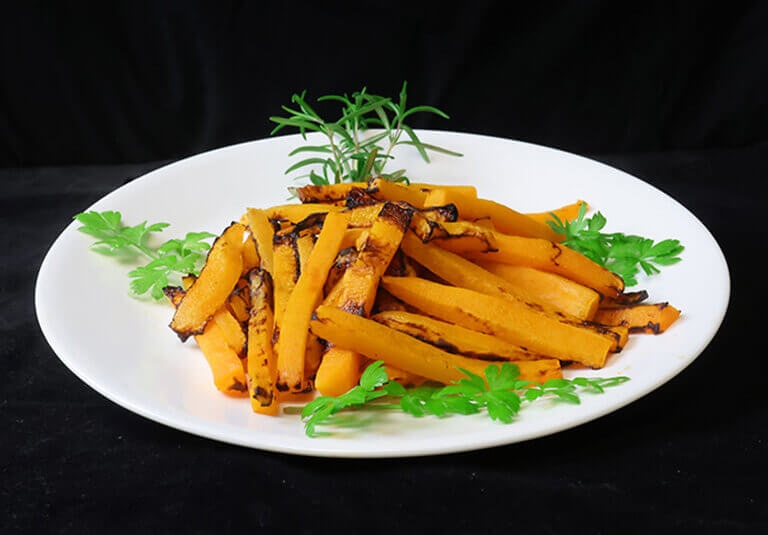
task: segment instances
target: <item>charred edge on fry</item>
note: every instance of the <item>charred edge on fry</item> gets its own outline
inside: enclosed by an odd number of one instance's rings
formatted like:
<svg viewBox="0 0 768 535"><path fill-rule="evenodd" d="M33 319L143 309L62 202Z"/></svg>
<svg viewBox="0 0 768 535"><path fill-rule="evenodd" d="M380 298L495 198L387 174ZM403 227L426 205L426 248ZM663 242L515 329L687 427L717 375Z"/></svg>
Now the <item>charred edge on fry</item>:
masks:
<svg viewBox="0 0 768 535"><path fill-rule="evenodd" d="M646 333L659 334L661 331L660 327L660 323L656 323L649 321L645 326L639 326L629 327L629 333L636 334Z"/></svg>
<svg viewBox="0 0 768 535"><path fill-rule="evenodd" d="M236 378L233 378L233 382L228 388L229 391L244 392L248 392L247 385L240 381Z"/></svg>
<svg viewBox="0 0 768 535"><path fill-rule="evenodd" d="M273 401L274 395L273 391L265 389L259 385L254 388L253 399L259 402L262 407L266 407L271 406Z"/></svg>
<svg viewBox="0 0 768 535"><path fill-rule="evenodd" d="M624 306L635 306L646 300L650 296L646 290L641 290L634 292L622 293L612 299L613 303Z"/></svg>
<svg viewBox="0 0 768 535"><path fill-rule="evenodd" d="M456 222L459 217L458 209L454 204L450 203L445 205L421 209L420 212L425 213L432 213L437 220L444 222Z"/></svg>
<svg viewBox="0 0 768 535"><path fill-rule="evenodd" d="M360 188L353 188L346 194L346 206L348 209L381 204L381 201L372 196L370 191Z"/></svg>
<svg viewBox="0 0 768 535"><path fill-rule="evenodd" d="M499 249L492 246L488 237L484 235L477 233L473 233L469 232L464 234L452 234L448 233L444 236L438 237L434 239L441 240L448 240L462 238L477 238L485 244L484 248L480 252L484 253L493 252L497 252Z"/></svg>
<svg viewBox="0 0 768 535"><path fill-rule="evenodd" d="M378 216L379 218L390 222L403 232L407 229L414 215L414 208L407 208L390 202L386 202L380 211Z"/></svg>
<svg viewBox="0 0 768 535"><path fill-rule="evenodd" d="M296 224L294 231L298 234L313 227L318 227L318 229L322 228L327 214L328 213L320 212L311 214Z"/></svg>

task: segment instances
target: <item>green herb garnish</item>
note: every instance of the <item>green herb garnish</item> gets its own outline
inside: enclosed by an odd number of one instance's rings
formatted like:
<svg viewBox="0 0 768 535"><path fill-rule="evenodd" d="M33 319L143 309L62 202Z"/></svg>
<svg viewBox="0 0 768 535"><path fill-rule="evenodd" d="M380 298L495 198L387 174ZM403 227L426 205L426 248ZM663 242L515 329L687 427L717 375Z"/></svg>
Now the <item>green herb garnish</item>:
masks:
<svg viewBox="0 0 768 535"><path fill-rule="evenodd" d="M304 153L317 154L289 166L285 173L312 166L319 170L312 169L307 173L294 178L298 180L308 178L315 186L333 183L366 181L373 177L382 177L397 182L408 182L405 169L388 172L383 171L386 163L393 158L392 151L397 145L412 145L425 161L429 163L428 150L458 156L462 154L422 142L412 128L404 122L413 113L427 112L448 119L448 115L433 106L418 106L407 108L406 82L404 82L397 101L390 98L368 93L365 88L350 95L328 95L317 98L317 102L334 101L341 104L341 117L333 121L326 121L307 103L306 91L292 96L291 103L296 105L298 109L282 106L283 110L288 113L287 117L274 116L269 119L278 124L270 134L274 134L286 127L297 127L306 141L306 131L322 132L329 142L321 145L307 145L296 148L289 155ZM384 131L363 138L360 134L372 127L380 128ZM403 132L410 139L401 139Z"/></svg>
<svg viewBox="0 0 768 535"><path fill-rule="evenodd" d="M485 370L485 379L467 370L458 368L467 377L447 386L423 386L407 389L398 383L389 380L382 361L375 361L364 370L358 385L339 397L322 396L304 406L301 415L305 422L305 432L310 437L325 436L327 432L318 431L317 427L335 425L338 412L352 410L399 410L415 417L430 415L443 417L454 414L473 414L485 411L492 420L510 424L525 404L541 399L548 399L576 404L580 403L579 393L603 393L605 388L619 385L629 380L629 377L597 378L553 379L543 384L518 379L520 370L515 364L489 365Z"/></svg>
<svg viewBox="0 0 768 535"><path fill-rule="evenodd" d="M685 250L678 240L667 239L657 243L650 239L639 236L620 233L601 233L607 222L605 217L599 212L590 218L585 218L586 205L582 204L576 219L564 222L554 213L549 213L554 220L546 222L556 232L565 236L563 244L587 257L623 278L626 286L633 286L637 284L636 276L641 268L648 275L659 273L659 266L668 266L677 263L682 259L678 256Z"/></svg>
<svg viewBox="0 0 768 535"><path fill-rule="evenodd" d="M133 258L139 254L149 257L150 262L129 272L131 291L136 295L142 295L149 291L153 298L160 300L163 296L162 288L169 285L169 277L178 277L192 273L199 274L200 264L204 258L203 253L211 247L203 241L216 236L206 232L197 232L187 233L184 239L172 239L155 248L148 246L147 241L151 233L159 232L168 227L168 223L156 223L148 226L146 221L133 226L127 226L122 223L120 212L112 211L99 212L91 211L78 214L73 218L82 224L77 230L98 239L92 246L95 251L115 256L121 255Z"/></svg>

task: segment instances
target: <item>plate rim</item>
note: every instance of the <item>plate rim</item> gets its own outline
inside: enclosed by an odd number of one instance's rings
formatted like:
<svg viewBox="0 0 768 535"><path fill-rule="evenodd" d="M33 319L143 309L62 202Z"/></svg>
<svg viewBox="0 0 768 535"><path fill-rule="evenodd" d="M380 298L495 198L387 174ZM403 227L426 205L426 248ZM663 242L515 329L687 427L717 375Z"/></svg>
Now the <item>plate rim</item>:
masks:
<svg viewBox="0 0 768 535"><path fill-rule="evenodd" d="M616 402L600 405L597 409L581 412L553 425L507 436L499 435L483 440L458 445L451 443L444 445L440 443L418 444L411 448L385 449L371 451L339 449L318 444L311 449L270 443L250 443L219 431L228 427L196 426L184 419L180 420L143 406L118 393L101 388L97 381L77 365L77 359L56 348L57 343L51 329L47 326L49 321L41 287L41 280L56 250L61 247L64 234L74 231L77 221L72 221L61 230L44 255L35 279L34 300L35 315L46 342L56 356L74 375L99 394L117 405L154 422L198 436L238 446L280 453L316 457L351 458L395 458L428 456L479 450L513 444L555 434L590 422L623 408L666 384L693 363L705 350L720 330L730 303L732 283L729 266L722 249L712 233L695 214L674 197L657 187L627 172L597 160L556 148L498 136L448 130L417 129L417 133L439 133L509 142L560 153L572 158L578 158L620 173L671 200L688 215L704 233L716 252L724 275L724 283L718 303L722 303L716 315L716 325L706 337L701 339L693 352L663 375L657 377L642 388ZM185 157L152 170L111 191L94 202L83 211L93 210L96 205L109 201L112 197L173 167L181 167L189 161L215 153L222 153L249 145L264 143L277 139L289 137L299 138L301 134L289 134L242 142L212 149Z"/></svg>

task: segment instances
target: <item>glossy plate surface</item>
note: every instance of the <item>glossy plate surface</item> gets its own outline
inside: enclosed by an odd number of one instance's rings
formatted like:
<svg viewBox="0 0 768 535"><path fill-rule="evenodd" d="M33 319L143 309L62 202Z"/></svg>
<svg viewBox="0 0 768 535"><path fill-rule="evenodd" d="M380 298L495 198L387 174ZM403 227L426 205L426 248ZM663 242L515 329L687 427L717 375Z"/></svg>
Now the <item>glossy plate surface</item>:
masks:
<svg viewBox="0 0 768 535"><path fill-rule="evenodd" d="M504 139L450 132L420 131L421 140L463 152L463 159L436 154L428 165L411 149L396 154L395 166L408 169L412 181L476 185L481 197L497 200L525 213L542 211L583 199L608 217L607 230L640 234L657 240L676 237L686 246L682 262L651 278L640 280L640 287L649 290L651 301L669 301L684 313L663 336L633 336L622 353L611 357L604 370L566 372L566 376L630 376L632 380L601 395L584 395L580 406L562 404L527 408L512 425L495 424L483 415L416 419L406 415L377 413L367 425L325 438L308 439L297 415L285 415L275 418L252 414L247 399L231 399L215 391L205 360L192 340L182 346L167 326L172 314L168 304L134 299L127 294L127 272L133 267L89 251L90 238L76 231L76 224L70 224L53 244L39 271L35 299L39 322L50 345L67 367L98 392L129 410L172 427L230 443L293 454L348 457L412 456L463 451L527 440L582 424L615 410L658 388L690 364L707 346L722 322L731 290L727 264L717 243L700 221L678 202L650 185L623 172L588 159L549 148ZM287 202L285 169L294 161L286 155L302 141L295 135L239 144L195 156L156 170L116 190L93 205L91 210L120 210L127 223L167 221L173 225L162 234L166 239L201 230L218 233L250 207L264 207Z"/></svg>

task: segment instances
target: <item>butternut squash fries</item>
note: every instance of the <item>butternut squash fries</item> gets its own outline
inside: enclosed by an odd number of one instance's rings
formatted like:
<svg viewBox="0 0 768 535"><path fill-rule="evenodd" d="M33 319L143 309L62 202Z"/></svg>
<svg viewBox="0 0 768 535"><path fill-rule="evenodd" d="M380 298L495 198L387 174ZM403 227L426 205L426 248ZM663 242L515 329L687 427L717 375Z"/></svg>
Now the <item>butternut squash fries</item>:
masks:
<svg viewBox="0 0 768 535"><path fill-rule="evenodd" d="M361 245L356 259L343 274L339 283L340 290L334 298L335 302L329 304L354 314L367 316L370 312L374 302L381 277L389 265L399 246L413 214L412 210L388 202L382 206L376 220ZM351 348L331 347L324 356L316 377L316 387L321 394L337 396L352 388L359 378L361 356Z"/></svg>
<svg viewBox="0 0 768 535"><path fill-rule="evenodd" d="M278 338L279 347L278 354L278 375L277 390L299 392L304 390L308 387L304 374L308 327L311 314L322 296L322 292L328 273L341 245L347 224L346 218L338 213L329 213L306 265L306 270L302 272L288 300Z"/></svg>
<svg viewBox="0 0 768 535"><path fill-rule="evenodd" d="M446 383L463 378L460 367L482 376L489 363L513 362L520 370L520 379L541 382L561 377L561 361L600 369L610 354L622 350L631 334L664 332L681 314L668 303L643 304L648 292L625 292L623 279L559 242L562 237L549 228L550 212L524 214L493 201L478 198L474 186L415 184L404 185L378 178L365 182L295 187L300 203L249 210L214 242L199 276L183 277L183 288L168 286L164 291L176 310L170 326L182 340L194 336L210 367L216 389L232 396L249 396L254 413L276 416L281 402L301 401L315 389L325 396L341 396L359 383L361 372L371 360L383 360L388 378L408 387L429 380ZM551 211L562 220L574 219L584 200Z"/></svg>
<svg viewBox="0 0 768 535"><path fill-rule="evenodd" d="M457 368L463 368L479 375L484 373L487 362L449 353L412 337L371 320L336 308L323 305L317 308L311 324L312 332L319 337L327 340L340 347L351 347L373 359L382 360L387 364L416 375L447 384L460 379L464 376ZM559 360L551 359L516 362L519 367L521 379L541 382L561 376Z"/></svg>

